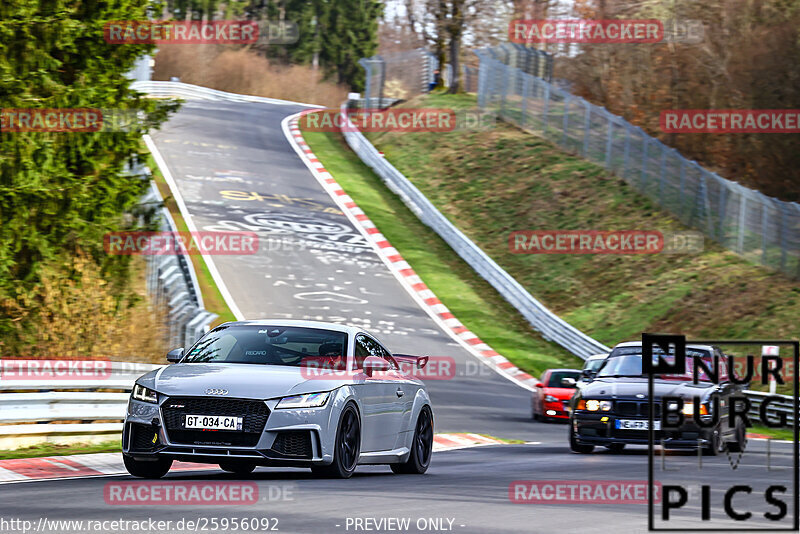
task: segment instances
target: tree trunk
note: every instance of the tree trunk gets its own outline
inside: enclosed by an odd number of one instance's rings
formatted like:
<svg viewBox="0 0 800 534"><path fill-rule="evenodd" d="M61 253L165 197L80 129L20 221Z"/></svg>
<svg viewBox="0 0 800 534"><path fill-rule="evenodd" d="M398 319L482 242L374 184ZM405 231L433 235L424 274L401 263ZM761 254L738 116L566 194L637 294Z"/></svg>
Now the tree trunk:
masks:
<svg viewBox="0 0 800 534"><path fill-rule="evenodd" d="M448 93L453 94L461 92L461 78L459 56L460 55L461 39L460 32L459 32L451 37L450 46L450 61L452 76L452 81Z"/></svg>

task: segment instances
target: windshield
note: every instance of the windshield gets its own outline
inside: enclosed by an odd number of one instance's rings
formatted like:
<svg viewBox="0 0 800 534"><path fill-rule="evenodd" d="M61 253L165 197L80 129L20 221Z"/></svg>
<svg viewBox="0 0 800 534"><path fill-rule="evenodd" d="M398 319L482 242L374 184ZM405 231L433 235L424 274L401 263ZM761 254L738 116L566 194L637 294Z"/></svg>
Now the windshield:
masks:
<svg viewBox="0 0 800 534"><path fill-rule="evenodd" d="M623 347L614 350L605 361L605 366L598 372L597 377L643 377L641 347ZM713 370L713 363L711 354L706 351L686 348L686 373L682 375L662 375L661 378L684 380L692 379L694 356L700 357L709 368ZM670 363L674 362L674 354L661 351L654 348L653 353L654 364L659 356ZM701 382L711 380L701 367L698 378ZM720 361L721 375L725 377L724 362Z"/></svg>
<svg viewBox="0 0 800 534"><path fill-rule="evenodd" d="M324 363L327 368L345 369L347 333L313 328L253 325L239 325L227 326L223 325L209 332L195 345L183 359L181 363L239 363L290 366Z"/></svg>
<svg viewBox="0 0 800 534"><path fill-rule="evenodd" d="M594 359L596 360L591 360L587 362L584 366L584 369L587 370L594 372L598 370L603 363L604 363L605 359Z"/></svg>
<svg viewBox="0 0 800 534"><path fill-rule="evenodd" d="M576 381L581 377L581 373L577 371L557 371L551 373L550 378L547 384L547 387L562 388L575 388L575 385L569 386L562 384L562 379L567 378L571 378Z"/></svg>

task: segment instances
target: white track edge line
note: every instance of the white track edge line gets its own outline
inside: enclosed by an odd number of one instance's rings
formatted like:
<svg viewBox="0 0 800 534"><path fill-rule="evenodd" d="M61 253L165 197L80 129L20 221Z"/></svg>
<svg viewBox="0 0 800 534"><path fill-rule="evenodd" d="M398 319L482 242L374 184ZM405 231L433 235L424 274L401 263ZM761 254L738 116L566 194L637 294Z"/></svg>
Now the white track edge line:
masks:
<svg viewBox="0 0 800 534"><path fill-rule="evenodd" d="M181 195L177 185L163 157L149 134L145 134L143 138L167 184L175 200L179 210L190 232L197 233L198 231L196 226ZM213 279L225 302L237 320L245 320L244 316L236 304L219 272L212 258L209 254L203 253L201 255L206 264Z"/></svg>

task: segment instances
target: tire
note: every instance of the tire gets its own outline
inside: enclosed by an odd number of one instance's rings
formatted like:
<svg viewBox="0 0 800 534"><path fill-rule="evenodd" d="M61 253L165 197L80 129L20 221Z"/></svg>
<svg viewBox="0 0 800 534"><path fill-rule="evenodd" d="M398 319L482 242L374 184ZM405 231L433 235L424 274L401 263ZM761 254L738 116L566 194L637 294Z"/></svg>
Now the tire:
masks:
<svg viewBox="0 0 800 534"><path fill-rule="evenodd" d="M334 445L333 461L330 465L320 466L315 466L311 468L314 474L332 478L350 478L356 470L360 453L361 438L360 433L360 421L357 410L353 404L347 404L342 412L337 429Z"/></svg>
<svg viewBox="0 0 800 534"><path fill-rule="evenodd" d="M231 461L227 462L220 462L219 467L224 471L232 473L239 475L246 475L252 473L256 467L256 464L251 462L242 462Z"/></svg>
<svg viewBox="0 0 800 534"><path fill-rule="evenodd" d="M154 461L144 461L136 460L132 457L127 455L123 455L123 459L126 469L132 476L149 479L158 479L163 477L169 470L173 462L172 459L160 457Z"/></svg>
<svg viewBox="0 0 800 534"><path fill-rule="evenodd" d="M746 440L746 429L743 423L741 421L737 423L736 432L736 441L726 443L727 449L730 452L738 453L744 451Z"/></svg>
<svg viewBox="0 0 800 534"><path fill-rule="evenodd" d="M617 454L621 453L624 449L626 444L622 443L613 443L606 446L606 448L613 454Z"/></svg>
<svg viewBox="0 0 800 534"><path fill-rule="evenodd" d="M576 453L585 454L591 453L595 449L594 445L580 444L575 440L574 432L572 429L572 424L570 424L569 437L569 442L571 451Z"/></svg>
<svg viewBox="0 0 800 534"><path fill-rule="evenodd" d="M711 432L710 439L710 444L703 449L703 455L708 456L716 456L723 452L724 448L724 443L721 438L720 434L719 427L717 427Z"/></svg>
<svg viewBox="0 0 800 534"><path fill-rule="evenodd" d="M424 474L429 467L432 454L433 438L433 420L432 413L429 407L425 405L422 409L418 418L410 452L408 460L404 463L400 464L391 464L390 466L393 472L399 474Z"/></svg>

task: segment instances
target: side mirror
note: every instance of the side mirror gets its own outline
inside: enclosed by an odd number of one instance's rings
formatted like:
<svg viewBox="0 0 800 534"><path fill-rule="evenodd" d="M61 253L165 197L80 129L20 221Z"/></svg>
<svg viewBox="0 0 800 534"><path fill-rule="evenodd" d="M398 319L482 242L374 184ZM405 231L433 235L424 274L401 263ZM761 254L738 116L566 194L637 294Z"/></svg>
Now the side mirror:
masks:
<svg viewBox="0 0 800 534"><path fill-rule="evenodd" d="M184 355L184 348L177 348L172 350L167 353L166 358L168 362L175 363L180 361Z"/></svg>
<svg viewBox="0 0 800 534"><path fill-rule="evenodd" d="M561 384L562 386L569 387L575 387L576 383L576 381L574 378L567 377L563 378L562 377Z"/></svg>
<svg viewBox="0 0 800 534"><path fill-rule="evenodd" d="M586 380L587 381L591 381L594 377L595 373L589 369L583 369L582 372L582 378Z"/></svg>
<svg viewBox="0 0 800 534"><path fill-rule="evenodd" d="M376 356L368 356L363 363L363 368L365 373L368 377L372 377L374 372L379 371L386 371L390 369L390 365L388 361Z"/></svg>
<svg viewBox="0 0 800 534"><path fill-rule="evenodd" d="M537 382L535 385L535 387L540 388L544 388L544 384L540 382Z"/></svg>

